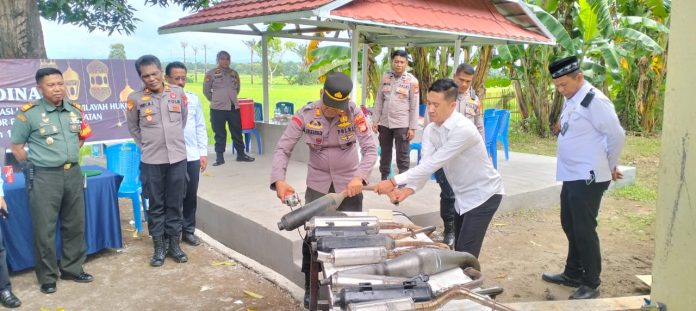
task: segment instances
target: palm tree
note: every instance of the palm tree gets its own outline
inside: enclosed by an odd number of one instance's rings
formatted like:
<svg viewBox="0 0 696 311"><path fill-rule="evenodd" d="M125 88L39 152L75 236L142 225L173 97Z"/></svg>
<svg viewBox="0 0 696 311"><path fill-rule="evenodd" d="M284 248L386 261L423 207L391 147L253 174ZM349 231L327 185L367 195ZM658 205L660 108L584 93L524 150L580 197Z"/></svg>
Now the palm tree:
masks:
<svg viewBox="0 0 696 311"><path fill-rule="evenodd" d="M253 81L254 75L253 60L255 48L257 44L257 42L254 38L250 40L242 40L245 45L250 51L250 66L251 82L252 86L254 83L254 79Z"/></svg>
<svg viewBox="0 0 696 311"><path fill-rule="evenodd" d="M188 45L188 43L184 41L181 41L180 44L181 48L182 46L183 54L183 62L185 65L186 61L186 49Z"/></svg>

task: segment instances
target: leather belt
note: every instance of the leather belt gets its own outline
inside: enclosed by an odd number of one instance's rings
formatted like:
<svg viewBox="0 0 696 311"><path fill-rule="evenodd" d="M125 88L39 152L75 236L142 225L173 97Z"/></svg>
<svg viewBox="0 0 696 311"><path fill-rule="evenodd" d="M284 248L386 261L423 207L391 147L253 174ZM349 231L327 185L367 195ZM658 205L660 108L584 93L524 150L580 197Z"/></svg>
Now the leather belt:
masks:
<svg viewBox="0 0 696 311"><path fill-rule="evenodd" d="M80 165L76 162L69 162L60 166L54 167L47 167L35 166L36 171L51 171L64 170L66 171L71 169L71 168Z"/></svg>

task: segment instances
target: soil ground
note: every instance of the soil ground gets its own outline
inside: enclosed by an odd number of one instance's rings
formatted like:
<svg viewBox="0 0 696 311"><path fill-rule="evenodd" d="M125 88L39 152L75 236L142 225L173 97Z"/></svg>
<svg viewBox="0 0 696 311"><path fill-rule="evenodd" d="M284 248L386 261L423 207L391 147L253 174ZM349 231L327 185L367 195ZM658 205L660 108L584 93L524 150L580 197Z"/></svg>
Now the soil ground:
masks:
<svg viewBox="0 0 696 311"><path fill-rule="evenodd" d="M179 264L168 258L163 267L153 268L147 265L152 252L152 241L146 236L134 238L132 232L130 201L120 201L124 248L120 250L108 250L89 257L84 269L96 277L94 283L80 284L68 281L58 281L58 293L50 295L40 293L33 270L12 274L13 290L23 302L21 309L30 310L279 310L302 310L298 302L285 290L206 244L195 247L182 244L190 259L189 263ZM545 208L496 214L489 228L480 258L485 279L484 286L501 286L506 291L496 299L503 302L566 300L573 288L546 283L541 280L541 272L558 272L562 270L566 254L567 242L560 225L558 205ZM654 228L656 176L658 164L659 140L629 139L622 162L638 167L637 185L628 190L606 194L599 215L599 232L603 258L601 297L611 297L649 294L650 289L636 278L636 274L650 274L654 249ZM545 154L553 152L553 146L544 142L520 144ZM264 297L254 299L254 293ZM441 236L439 230L434 237Z"/></svg>
<svg viewBox="0 0 696 311"><path fill-rule="evenodd" d="M106 250L88 257L84 270L94 275L96 281L86 284L58 280L56 293L48 295L41 293L33 269L13 274L11 278L14 293L23 301L20 310L165 310L226 310L241 311L264 310L303 310L298 302L284 289L204 243L196 247L182 243L182 248L189 258L188 263L177 263L168 257L163 267L155 268L149 266L149 260L153 250L152 242L146 233L139 237L133 237L133 226L127 222L133 218L129 200L120 199L123 248L119 250Z"/></svg>

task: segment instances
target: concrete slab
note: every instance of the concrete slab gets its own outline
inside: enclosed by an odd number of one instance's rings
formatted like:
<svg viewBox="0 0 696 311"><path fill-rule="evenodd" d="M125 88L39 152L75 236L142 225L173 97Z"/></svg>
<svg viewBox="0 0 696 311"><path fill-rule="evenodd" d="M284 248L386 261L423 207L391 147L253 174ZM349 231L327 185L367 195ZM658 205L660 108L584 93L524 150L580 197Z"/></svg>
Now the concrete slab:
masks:
<svg viewBox="0 0 696 311"><path fill-rule="evenodd" d="M200 180L197 219L197 227L216 240L230 248L274 270L298 285L303 284L304 278L300 272L302 236L296 231L290 232L277 230L277 221L291 210L279 201L269 187L271 160L274 147L268 142L264 142L264 155L254 155L257 161L250 163L236 162L229 151L225 154L227 164L216 167L210 166ZM500 209L504 211L527 208L557 207L561 184L555 181L555 158L512 152L509 161L505 161L502 152L498 158L499 170L503 178L506 193ZM433 180L407 201L395 208L386 197L370 193L364 193L364 208L390 209L403 212L411 218L414 223L424 226L441 224L439 213L439 186ZM289 164L286 180L296 188L302 198L305 191L306 163L292 159ZM635 177L635 169L623 167L626 183L632 183ZM376 168L371 175L371 182L379 181L379 172ZM307 146L297 145L295 152L299 155L306 151Z"/></svg>

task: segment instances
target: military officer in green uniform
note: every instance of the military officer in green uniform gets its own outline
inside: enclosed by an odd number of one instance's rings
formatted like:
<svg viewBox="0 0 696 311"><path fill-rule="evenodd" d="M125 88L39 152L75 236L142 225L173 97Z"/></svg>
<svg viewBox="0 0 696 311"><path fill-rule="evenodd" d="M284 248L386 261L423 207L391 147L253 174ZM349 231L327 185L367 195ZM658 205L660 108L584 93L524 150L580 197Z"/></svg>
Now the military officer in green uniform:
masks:
<svg viewBox="0 0 696 311"><path fill-rule="evenodd" d="M61 72L54 68L44 68L38 70L35 77L40 91L43 97L37 102L25 104L18 112L12 130L11 143L12 152L16 158L25 168L30 211L33 225L35 260L35 271L42 292L48 294L56 292L56 281L59 275L61 279L85 283L93 281L93 276L83 271L83 266L86 256L86 249L84 233L85 223L85 212L83 186L84 180L78 163L80 147L91 134L91 130L83 115L81 106L65 99L66 90ZM62 249L59 268L55 245L56 223L60 217L61 225ZM23 148L28 145L28 152Z"/></svg>

